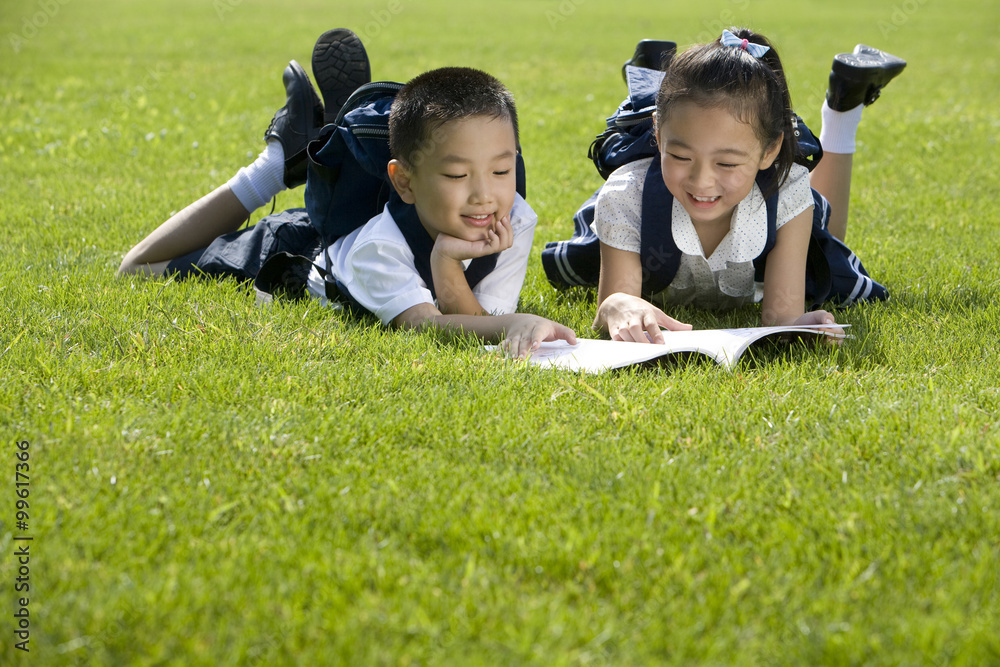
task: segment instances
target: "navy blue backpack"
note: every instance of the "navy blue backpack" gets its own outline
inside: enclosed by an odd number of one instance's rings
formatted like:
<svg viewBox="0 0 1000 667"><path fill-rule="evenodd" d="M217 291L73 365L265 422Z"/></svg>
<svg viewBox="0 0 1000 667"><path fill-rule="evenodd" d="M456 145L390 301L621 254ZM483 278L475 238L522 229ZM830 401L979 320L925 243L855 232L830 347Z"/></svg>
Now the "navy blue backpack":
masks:
<svg viewBox="0 0 1000 667"><path fill-rule="evenodd" d="M658 156L653 119L656 97L665 71L628 65L625 69L628 96L608 119L606 128L591 144L588 155L603 178L607 179L613 171L634 161ZM827 301L847 305L857 300L882 299L887 297L886 289L870 278L856 256L826 230L825 221L829 204L816 193L814 209L813 230L807 260L806 295L811 309ZM542 252L542 265L549 283L557 289L598 286L600 270L600 253L599 240L591 227L595 214L599 189L582 204L574 216L574 233L572 239L547 243ZM792 115L797 145L796 161L811 171L822 157L823 151L818 139L797 115ZM647 297L665 287L676 272L680 259L680 251L663 253L657 257L657 272L644 271L644 275L652 276L644 281L643 295ZM777 195L768 198L768 240L760 257L754 262L756 279L762 281L766 255L774 245L776 218ZM669 229L657 239L672 245Z"/></svg>

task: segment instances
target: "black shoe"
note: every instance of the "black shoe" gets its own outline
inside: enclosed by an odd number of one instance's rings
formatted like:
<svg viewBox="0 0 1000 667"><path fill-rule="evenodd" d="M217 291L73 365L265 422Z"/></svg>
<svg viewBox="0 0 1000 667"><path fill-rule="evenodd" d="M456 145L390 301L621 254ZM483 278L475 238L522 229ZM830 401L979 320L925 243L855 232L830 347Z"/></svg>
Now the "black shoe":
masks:
<svg viewBox="0 0 1000 667"><path fill-rule="evenodd" d="M875 48L859 43L851 54L843 53L836 56L833 62L826 99L829 107L838 111L846 111L861 105L870 105L878 98L881 90L887 84L905 68L906 61Z"/></svg>
<svg viewBox="0 0 1000 667"><path fill-rule="evenodd" d="M677 49L677 44L672 41L667 41L646 39L639 42L631 59L625 62L622 67L622 77L626 79L626 69L629 65L651 69L664 70L675 54Z"/></svg>
<svg viewBox="0 0 1000 667"><path fill-rule="evenodd" d="M280 142L284 150L285 162L283 181L288 188L293 188L306 182L307 156L306 149L308 144L318 133L323 121L323 105L303 68L293 59L284 70L283 80L287 94L287 104L276 112L264 136L265 141L274 138Z"/></svg>
<svg viewBox="0 0 1000 667"><path fill-rule="evenodd" d="M371 80L371 71L369 61L362 42L350 29L338 28L326 32L320 36L314 47L312 58L313 74L323 98L325 110L324 124L334 122L345 101L357 88Z"/></svg>

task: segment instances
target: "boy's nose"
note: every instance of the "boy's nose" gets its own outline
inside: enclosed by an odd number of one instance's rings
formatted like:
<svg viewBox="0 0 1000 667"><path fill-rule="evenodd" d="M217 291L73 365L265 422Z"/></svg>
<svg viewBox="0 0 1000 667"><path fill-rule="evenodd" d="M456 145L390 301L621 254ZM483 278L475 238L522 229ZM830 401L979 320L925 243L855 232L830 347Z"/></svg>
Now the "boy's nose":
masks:
<svg viewBox="0 0 1000 667"><path fill-rule="evenodd" d="M471 179L471 185L469 198L472 203L483 203L492 201L493 197L493 192L488 179L480 176L476 176Z"/></svg>

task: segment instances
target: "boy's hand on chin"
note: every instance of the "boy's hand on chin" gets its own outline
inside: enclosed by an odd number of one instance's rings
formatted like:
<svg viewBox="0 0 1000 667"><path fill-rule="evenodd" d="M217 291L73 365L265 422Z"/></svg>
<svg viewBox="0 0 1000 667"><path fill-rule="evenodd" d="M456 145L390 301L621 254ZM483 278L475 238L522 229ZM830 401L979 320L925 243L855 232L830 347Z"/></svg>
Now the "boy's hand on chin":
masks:
<svg viewBox="0 0 1000 667"><path fill-rule="evenodd" d="M497 253L510 248L513 244L513 233L509 215L507 215L497 223L487 230L485 238L475 241L468 241L443 233L437 235L432 252L440 257L461 261L472 259Z"/></svg>

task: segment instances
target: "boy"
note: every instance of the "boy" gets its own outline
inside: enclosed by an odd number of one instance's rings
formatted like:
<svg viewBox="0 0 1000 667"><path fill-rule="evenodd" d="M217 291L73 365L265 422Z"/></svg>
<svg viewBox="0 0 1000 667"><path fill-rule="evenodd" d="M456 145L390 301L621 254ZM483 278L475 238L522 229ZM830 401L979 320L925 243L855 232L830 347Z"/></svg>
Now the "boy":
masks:
<svg viewBox="0 0 1000 667"><path fill-rule="evenodd" d="M562 339L576 342L572 330L539 316L514 313L526 270L537 216L515 191L515 163L517 152L517 116L512 96L499 81L487 74L468 68L443 68L416 77L397 93L389 120L391 159L387 172L395 192L381 214L324 249L318 249L317 236L303 212L287 211L279 221L263 220L246 233L231 234L248 214L289 185L297 185L306 143L317 133L323 107L301 68L293 60L283 75L289 102L276 116L264 138L269 140L263 154L228 183L169 219L127 254L118 273L207 273L255 277L263 256L281 250L280 236L300 254L308 247L316 259L306 287L315 298L342 297L376 315L386 325L417 328L431 326L470 332L488 340L500 340L512 356L525 357L544 340ZM368 78L367 59L358 39L348 30L324 33L314 50L313 70L327 101L326 118L333 118L348 93ZM341 68L329 76L316 53L339 52L338 62L354 63L363 57L365 67Z"/></svg>

